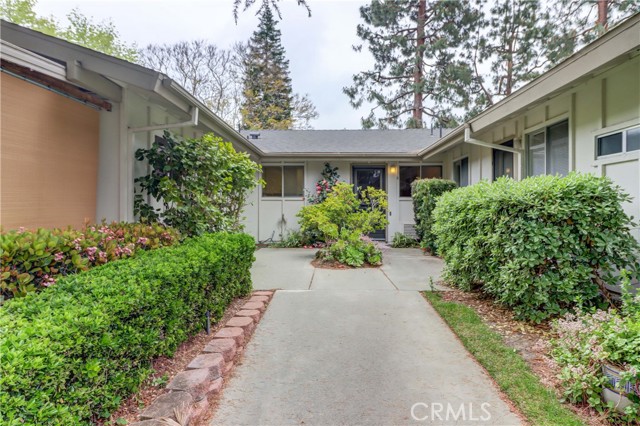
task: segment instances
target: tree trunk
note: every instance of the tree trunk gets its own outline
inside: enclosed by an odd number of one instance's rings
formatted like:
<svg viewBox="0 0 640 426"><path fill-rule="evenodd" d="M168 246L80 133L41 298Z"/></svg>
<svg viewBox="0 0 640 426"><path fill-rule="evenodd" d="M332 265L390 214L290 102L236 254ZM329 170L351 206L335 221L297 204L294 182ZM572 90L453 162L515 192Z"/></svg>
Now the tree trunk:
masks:
<svg viewBox="0 0 640 426"><path fill-rule="evenodd" d="M418 4L416 48L416 53L414 75L414 92L413 115L413 127L418 128L423 128L423 91L422 87L423 73L423 63L424 47L426 38L425 33L426 7L426 0L419 0Z"/></svg>
<svg viewBox="0 0 640 426"><path fill-rule="evenodd" d="M608 4L609 0L598 0L598 18L597 23L599 31L601 34L605 32L607 28L608 24Z"/></svg>

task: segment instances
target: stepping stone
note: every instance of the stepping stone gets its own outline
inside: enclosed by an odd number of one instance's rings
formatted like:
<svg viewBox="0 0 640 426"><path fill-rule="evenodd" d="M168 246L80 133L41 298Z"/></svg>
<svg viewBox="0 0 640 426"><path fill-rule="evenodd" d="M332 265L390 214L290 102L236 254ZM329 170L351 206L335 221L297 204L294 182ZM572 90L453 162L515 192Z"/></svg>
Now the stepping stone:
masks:
<svg viewBox="0 0 640 426"><path fill-rule="evenodd" d="M231 338L235 340L238 346L242 346L244 339L244 332L242 328L238 327L224 327L214 334L213 339L222 339Z"/></svg>
<svg viewBox="0 0 640 426"><path fill-rule="evenodd" d="M187 365L187 369L208 369L211 373L210 378L217 378L221 376L224 370L224 365L225 363L223 355L219 353L206 353L199 355L195 358Z"/></svg>
<svg viewBox="0 0 640 426"><path fill-rule="evenodd" d="M226 324L227 327L239 327L243 329L246 337L252 334L256 327L255 323L251 317L232 317Z"/></svg>
<svg viewBox="0 0 640 426"><path fill-rule="evenodd" d="M253 293L253 296L265 296L270 297L274 294L273 293L272 291L257 291Z"/></svg>
<svg viewBox="0 0 640 426"><path fill-rule="evenodd" d="M170 393L162 395L155 399L153 403L140 414L140 418L143 420L154 419L165 417L177 420L175 416L175 410L184 412L190 416L191 408L193 401L193 397L187 392L170 392Z"/></svg>
<svg viewBox="0 0 640 426"><path fill-rule="evenodd" d="M270 300L269 297L265 296L254 296L249 299L249 302L262 302L266 303Z"/></svg>
<svg viewBox="0 0 640 426"><path fill-rule="evenodd" d="M259 320L261 316L261 312L258 310L241 310L234 314L238 317L250 317L257 323Z"/></svg>
<svg viewBox="0 0 640 426"><path fill-rule="evenodd" d="M241 310L258 310L262 313L265 309L265 304L262 302L247 302L242 306Z"/></svg>
<svg viewBox="0 0 640 426"><path fill-rule="evenodd" d="M235 364L233 361L225 364L225 368L224 373L225 376L229 374L229 373L233 368Z"/></svg>
<svg viewBox="0 0 640 426"><path fill-rule="evenodd" d="M171 382L167 385L167 389L178 391L188 391L193 397L197 398L207 394L215 387L214 381L212 380L210 370L202 367L202 369L186 370L179 373L175 376Z"/></svg>
<svg viewBox="0 0 640 426"><path fill-rule="evenodd" d="M230 362L234 357L236 353L237 349L237 345L235 339L214 339L204 348L203 352L208 353L218 353L222 355L226 363Z"/></svg>

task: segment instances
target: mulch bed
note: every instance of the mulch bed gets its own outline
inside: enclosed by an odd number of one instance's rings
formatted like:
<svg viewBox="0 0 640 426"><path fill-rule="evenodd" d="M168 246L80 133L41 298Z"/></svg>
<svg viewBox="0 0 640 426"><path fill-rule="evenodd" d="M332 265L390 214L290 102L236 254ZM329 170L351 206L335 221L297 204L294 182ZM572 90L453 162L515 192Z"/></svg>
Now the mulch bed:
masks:
<svg viewBox="0 0 640 426"><path fill-rule="evenodd" d="M240 308L252 295L235 300L228 306L222 319L215 324L211 324L211 331L210 336L204 331L190 338L179 347L172 358L166 357L161 357L153 361L151 367L154 371L142 385L139 391L124 401L118 410L111 415L111 417L98 425L109 425L122 424L115 422L121 419L126 420L128 425L137 421L140 412L160 395L166 393L165 386L171 381L174 376L184 370L193 359L202 352L207 343L211 341L212 337Z"/></svg>
<svg viewBox="0 0 640 426"><path fill-rule="evenodd" d="M557 394L561 396L561 385L557 376L561 371L550 355L550 340L553 336L551 328L549 323L533 324L517 320L511 311L502 307L480 292L464 292L456 289L441 292L443 300L461 303L474 309L487 325L502 336L506 345L513 348L523 357L534 373L539 377L542 384L555 390ZM566 406L576 413L588 426L606 426L611 425L604 416L586 405L580 405L566 404Z"/></svg>
<svg viewBox="0 0 640 426"><path fill-rule="evenodd" d="M351 269L374 268L380 268L381 265L375 265L365 264L360 267L354 267L346 265L334 260L326 260L315 258L311 263L313 267L323 269L335 269L340 270Z"/></svg>

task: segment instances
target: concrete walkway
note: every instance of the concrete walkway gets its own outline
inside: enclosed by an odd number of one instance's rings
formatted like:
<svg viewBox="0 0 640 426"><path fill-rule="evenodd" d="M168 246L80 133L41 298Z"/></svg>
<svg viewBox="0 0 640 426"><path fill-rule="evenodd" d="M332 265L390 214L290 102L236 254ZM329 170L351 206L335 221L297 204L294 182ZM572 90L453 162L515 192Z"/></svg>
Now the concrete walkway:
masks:
<svg viewBox="0 0 640 426"><path fill-rule="evenodd" d="M429 277L438 280L441 269L440 260L423 256L418 250L390 250L385 257L385 266L380 269L338 270L315 269L309 265L315 251L294 249L262 249L257 252L253 272L255 289L279 288L246 350L243 362L239 365L224 391L212 425L389 425L412 424L465 425L519 425L519 420L499 397L492 383L430 306L416 290L429 289Z"/></svg>

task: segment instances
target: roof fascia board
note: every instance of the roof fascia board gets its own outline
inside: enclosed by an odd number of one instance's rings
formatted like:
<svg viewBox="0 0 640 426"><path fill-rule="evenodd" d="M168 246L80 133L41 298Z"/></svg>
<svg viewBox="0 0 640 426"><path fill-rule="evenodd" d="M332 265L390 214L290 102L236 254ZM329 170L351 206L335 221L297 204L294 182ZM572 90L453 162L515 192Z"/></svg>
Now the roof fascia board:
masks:
<svg viewBox="0 0 640 426"><path fill-rule="evenodd" d="M380 159L399 160L420 161L420 157L416 154L396 153L306 153L266 153L261 157L264 159L274 160L279 159L294 159L307 160L312 159L316 160L327 159L337 159L344 160L365 161L368 159Z"/></svg>
<svg viewBox="0 0 640 426"><path fill-rule="evenodd" d="M502 100L492 107L469 121L474 132L479 132L499 121L528 108L537 103L546 101L576 83L579 79L596 73L607 66L618 58L625 56L640 46L640 15L637 15L584 48L539 77L518 90L512 95Z"/></svg>
<svg viewBox="0 0 640 426"><path fill-rule="evenodd" d="M85 70L80 63L76 62L74 63L67 63L66 74L66 78L70 81L87 88L90 88L93 92L114 102L122 102L122 87L102 76L93 72Z"/></svg>
<svg viewBox="0 0 640 426"><path fill-rule="evenodd" d="M65 67L60 64L33 53L29 51L4 40L0 40L0 57L8 61L31 69L45 75L62 80L66 80Z"/></svg>

